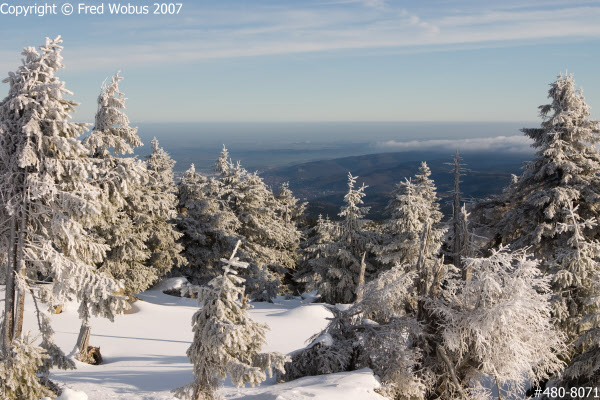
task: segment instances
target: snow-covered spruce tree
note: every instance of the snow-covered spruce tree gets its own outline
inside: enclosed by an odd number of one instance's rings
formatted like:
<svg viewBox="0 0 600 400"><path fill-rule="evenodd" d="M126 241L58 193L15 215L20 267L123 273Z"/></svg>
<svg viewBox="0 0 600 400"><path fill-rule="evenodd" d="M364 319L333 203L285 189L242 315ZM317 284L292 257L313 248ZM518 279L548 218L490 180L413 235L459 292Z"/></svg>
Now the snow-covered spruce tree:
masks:
<svg viewBox="0 0 600 400"><path fill-rule="evenodd" d="M514 394L524 394L527 384L541 381L559 372L564 367L559 357L564 350L563 336L552 324L549 278L542 275L538 268L538 262L529 258L525 251L510 252L507 248L499 248L486 258L473 258L464 260L471 272L470 279L465 282L460 275L448 282L449 289L446 301L430 304L435 313L441 315L443 343L455 369L454 373L458 382L468 388L471 381L480 380L483 374L489 376L501 392L505 390ZM452 382L448 382L446 386L450 389Z"/></svg>
<svg viewBox="0 0 600 400"><path fill-rule="evenodd" d="M326 329L314 337L310 346L293 354L291 363L286 364L286 374L283 378L287 380L309 375L337 372L369 367L381 378L383 386L382 393L393 399L424 399L434 386L436 373L431 361L424 362L425 351L435 345L435 321L430 324L418 313L417 299L439 296L441 284L445 276L445 268L439 259L435 260L425 253L429 247L423 243L417 267L408 268L398 265L382 273L375 279L365 284L361 289L362 300L343 312L332 307L334 317ZM418 284L420 280L426 281L427 285ZM423 235L423 242L427 242L427 235ZM427 224L423 232L429 232Z"/></svg>
<svg viewBox="0 0 600 400"><path fill-rule="evenodd" d="M280 214L286 224L296 224L303 215L307 205L307 202L299 202L289 187L289 183L286 182L281 185L279 192L276 197L280 204Z"/></svg>
<svg viewBox="0 0 600 400"><path fill-rule="evenodd" d="M240 254L240 258L249 260L250 266L245 276L247 280L247 289L253 300L269 300L280 292L281 283L285 273L294 268L296 263L296 251L299 246L300 234L295 222L286 222L285 212L289 212L289 207L284 205L273 193L256 173L248 173L238 162L235 166L229 158L227 150L225 146L215 165L215 169L220 186L219 200L224 200L239 222L237 232L244 244L244 249Z"/></svg>
<svg viewBox="0 0 600 400"><path fill-rule="evenodd" d="M145 164L134 157L118 157L121 155L132 154L134 148L142 144L137 134L137 128L130 127L128 118L124 111L126 98L119 88L119 82L123 79L117 72L108 84L103 84L98 100L98 108L93 129L82 143L87 147L97 171L92 182L103 194L102 213L103 218L96 223L90 231L99 241L103 241L108 247L107 255L96 263L98 270L122 282L124 295L130 296L149 287L159 277L159 270L147 264L151 254L146 244L149 239L154 215L159 215L163 205L152 197L153 193L149 186L149 175ZM86 362L90 331L89 320L91 303L85 296L80 306L80 312L84 317L77 344L80 359Z"/></svg>
<svg viewBox="0 0 600 400"><path fill-rule="evenodd" d="M88 299L90 306L89 313L111 319L126 306L124 299L114 294L122 287L117 282L95 271L94 264L101 261L108 247L98 242L86 231L102 219L102 192L89 181L98 172L88 159L88 150L76 139L85 129L85 124L69 122L77 104L63 97L71 94L54 74L62 65L60 36L53 40L49 39L37 50L32 47L25 48L23 65L5 80L10 86L8 95L0 104L0 213L6 227L0 242L2 249L8 256L5 313L2 326L2 350L6 358L13 343L21 334L25 293L29 292L52 307L66 301ZM56 346L52 346L51 329L41 323L42 345L50 352L52 363L62 367L72 366ZM40 275L52 285L42 285L35 291ZM16 302L15 287L20 291Z"/></svg>
<svg viewBox="0 0 600 400"><path fill-rule="evenodd" d="M585 387L600 387L600 313L587 314L583 319L586 323L587 327L573 343L576 355L572 356L567 367L563 372L560 378L556 381L554 386L563 387L568 390L572 388ZM597 308L600 301L600 297L596 294L588 299L589 303L593 305ZM596 287L595 293L600 292L600 287ZM596 284L600 286L597 279Z"/></svg>
<svg viewBox="0 0 600 400"><path fill-rule="evenodd" d="M317 227L320 239L304 251L303 269L297 276L298 281L306 283L306 290L317 290L324 301L332 304L339 303L350 303L355 300L361 269L361 261L364 254L370 250L373 235L371 231L366 230L365 226L368 221L364 217L370 208L362 206L365 187L364 183L360 188L355 189L356 178L349 173L348 178L349 191L344 198L344 204L339 215L342 219L336 222L322 221ZM371 268L367 260L367 269Z"/></svg>
<svg viewBox="0 0 600 400"><path fill-rule="evenodd" d="M15 339L6 354L0 361L0 393L3 400L38 400L44 397L54 395L46 386L41 384L37 376L37 371L49 357L45 350L33 344L34 340L29 338L29 334L25 336Z"/></svg>
<svg viewBox="0 0 600 400"><path fill-rule="evenodd" d="M96 114L95 125L90 135L83 142L89 149L100 172L96 183L108 196L105 208L105 220L98 224L95 232L98 237L103 238L110 249L97 268L102 271L123 282L126 295L130 296L144 290L158 279L158 271L147 263L151 254L146 244L150 236L153 218L163 205L155 200L148 185L149 175L145 163L133 157L117 157L121 155L132 154L134 148L142 145L136 128L130 126L128 118L124 111L126 98L119 88L119 82L123 79L117 72L108 85L104 85L98 98L98 110Z"/></svg>
<svg viewBox="0 0 600 400"><path fill-rule="evenodd" d="M240 223L239 234L245 238L246 257L251 261L247 277L247 289L253 300L269 301L282 290L281 286L285 274L296 267L297 250L300 242L300 233L294 221L286 221L282 205L257 174L247 174L240 188L237 199L232 207Z"/></svg>
<svg viewBox="0 0 600 400"><path fill-rule="evenodd" d="M382 379L384 395L396 399L492 399L479 380L490 374L503 389L520 391L526 379L539 380L559 371L562 365L557 355L564 349L561 334L554 329L550 315L549 279L541 276L536 263L528 259L524 252L512 254L505 249L495 252L490 258L466 260L472 272L468 281L463 280L459 270L443 263L442 259L428 256L429 225L425 224L417 264L412 268L396 266L364 285L362 292L363 299L345 311L333 310L334 317L328 327L318 335L310 346L292 355L293 361L286 365L286 379L293 379L311 374L320 374L370 367Z"/></svg>
<svg viewBox="0 0 600 400"><path fill-rule="evenodd" d="M418 192L428 206L430 213L429 219L432 225L439 223L443 216L440 211L440 207L438 203L438 198L434 181L430 178L431 174L431 171L426 162L423 161L419 167L418 172L415 176L415 182L417 186Z"/></svg>
<svg viewBox="0 0 600 400"><path fill-rule="evenodd" d="M230 254L240 237L237 233L240 224L233 212L230 208L226 199L222 199L222 182L216 179L204 177L196 172L193 164L184 174L178 185L178 211L177 224L178 230L184 234L180 240L184 248L183 255L188 261L187 266L182 268L182 272L195 284L205 284L220 274L218 266L221 258L226 254Z"/></svg>
<svg viewBox="0 0 600 400"><path fill-rule="evenodd" d="M568 216L570 222L558 224L559 232L569 233L572 237L568 240L569 248L560 249L553 261L553 287L557 289L555 305L555 314L558 324L574 344L570 350L570 362L563 374L560 385L566 388L586 386L597 386L600 382L600 343L599 339L600 327L600 241L587 239L583 232L597 227L597 221L593 219L582 220L575 207L570 203L564 211Z"/></svg>
<svg viewBox="0 0 600 400"><path fill-rule="evenodd" d="M326 254L327 244L332 243L337 234L336 226L328 217L324 218L319 214L315 226L307 230L305 234L305 240L301 242L299 254L299 266L297 271L294 275L294 280L303 286L304 291L311 291L318 290L323 277L327 276L328 264L328 260Z"/></svg>
<svg viewBox="0 0 600 400"><path fill-rule="evenodd" d="M382 225L382 245L374 247L374 251L378 256L377 260L389 266L400 265L416 265L419 253L421 235L426 222L432 227L430 232L432 239L428 245L438 246L427 250L429 255L436 256L439 251L439 243L446 230L440 226L442 215L440 211L434 182L429 178L431 174L430 170L424 161L420 167L414 183L408 179L398 184L392 194L393 197L388 204L386 211L390 214L390 218Z"/></svg>
<svg viewBox="0 0 600 400"><path fill-rule="evenodd" d="M146 158L147 168L149 176L147 187L151 200L157 206L152 208L150 235L146 242L151 257L146 261L147 265L155 269L158 277L163 276L174 267L179 267L185 264L185 260L180 254L183 250L183 246L176 242L183 234L175 230L173 221L177 215L176 208L177 204L176 187L174 181L173 167L175 163L164 149L159 146L158 141L155 137L152 141L153 152Z"/></svg>
<svg viewBox="0 0 600 400"><path fill-rule="evenodd" d="M244 279L238 276L238 270L248 268L248 263L239 261L236 254L241 242L239 240L230 258L221 260L225 264L223 274L209 282L208 286L190 289L197 295L198 299L203 305L194 315L192 319L194 338L187 354L194 367L195 378L193 382L175 391L177 397L185 399L200 400L219 399L217 392L219 381L224 380L228 374L233 384L239 387L247 383L258 385L266 379L266 374L272 375L273 369L283 372L283 364L290 359L279 353L258 353L266 341L265 336L268 326L252 321L248 314L249 305L244 293Z"/></svg>
<svg viewBox="0 0 600 400"><path fill-rule="evenodd" d="M582 267L574 268L568 265L570 261L564 255L573 251L573 233L564 229L565 224L572 224L572 217L563 210L573 207L583 222L592 219L597 221L600 217L600 154L597 149L600 139L600 127L598 121L589 120L589 109L580 90L576 90L572 75L561 76L550 85L549 96L551 103L539 107L543 121L540 128L521 130L533 140L533 145L537 150L535 159L525 164L525 171L505 191L500 202L492 203L493 207L482 204L473 212L479 216L477 222L490 225L496 243L510 244L512 248L529 246L535 257L541 261L540 269L553 275L552 288L555 293L554 312L558 322L568 336L568 344L576 339L575 324L571 323L585 316L583 307L570 307L580 302L576 288L587 278L582 273L589 273ZM581 242L593 243L600 237L598 227L581 227ZM570 357L576 355L575 350L572 346L569 350Z"/></svg>
<svg viewBox="0 0 600 400"><path fill-rule="evenodd" d="M565 233L571 235L567 242L568 247L560 248L548 262L552 276L552 285L556 292L555 299L554 315L558 324L567 335L570 340L575 340L579 334L590 328L589 321L586 317L600 312L598 302L590 302L590 299L599 295L597 281L600 271L600 242L586 238L584 231L596 229L597 223L595 219L582 220L577 208L570 201L563 211L567 216L567 222L557 224L557 234Z"/></svg>
<svg viewBox="0 0 600 400"><path fill-rule="evenodd" d="M598 122L589 119L589 109L580 90L576 90L572 75L558 77L557 81L551 84L549 92L550 104L539 106L543 121L540 128L526 128L521 131L533 140L533 145L537 150L535 159L525 164L525 171L506 190L503 196L504 207L496 207L504 213L490 221L498 237L497 241L515 248L530 246L535 256L543 261L541 268L545 271L548 267L546 262L556 254L557 250L566 246L569 235L558 233L558 224L568 222L568 216L561 211L571 203L578 208L578 213L583 219L598 218L599 210L597 205L600 200L600 154L595 147L599 142L600 129ZM586 232L586 237L596 237L597 231Z"/></svg>
<svg viewBox="0 0 600 400"><path fill-rule="evenodd" d="M388 204L386 211L390 214L390 218L386 220L381 228L383 245L374 247L374 252L378 255L377 259L384 264L393 266L398 265L415 265L419 254L419 243L424 221L422 217L427 216L427 206L418 192L415 184L409 178L397 184L393 193L393 197Z"/></svg>

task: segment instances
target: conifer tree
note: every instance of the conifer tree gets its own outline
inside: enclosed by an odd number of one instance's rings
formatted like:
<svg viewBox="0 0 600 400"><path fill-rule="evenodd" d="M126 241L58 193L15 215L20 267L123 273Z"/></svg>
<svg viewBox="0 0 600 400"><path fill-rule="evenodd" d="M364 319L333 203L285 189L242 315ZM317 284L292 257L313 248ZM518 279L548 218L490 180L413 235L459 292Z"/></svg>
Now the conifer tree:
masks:
<svg viewBox="0 0 600 400"><path fill-rule="evenodd" d="M342 311L333 308L334 316L329 324L308 347L293 354L293 363L286 365L286 380L310 375L346 371L369 367L382 379L382 393L394 399L496 399L482 384L484 380L498 385L501 395L523 393L526 383L540 381L559 372L563 365L559 357L563 355L564 345L562 336L552 325L549 280L537 268L537 262L530 260L525 252L510 253L506 248L494 252L490 257L464 260L472 272L469 280L464 280L456 268L442 263L442 258L432 259L427 255L428 225L424 229L418 262L413 268L393 267L363 286L363 300Z"/></svg>
<svg viewBox="0 0 600 400"><path fill-rule="evenodd" d="M428 206L430 215L429 214L429 219L432 225L440 222L443 216L440 210L439 201L436 190L437 190L434 182L431 178L431 171L426 162L422 161L419 167L418 172L415 176L415 181L420 195Z"/></svg>
<svg viewBox="0 0 600 400"><path fill-rule="evenodd" d="M290 183L286 182L281 185L280 191L276 197L280 204L280 213L285 223L290 224L297 223L304 213L307 203L300 203L298 199L294 196L293 192L289 188L289 184Z"/></svg>
<svg viewBox="0 0 600 400"><path fill-rule="evenodd" d="M250 260L250 266L245 276L248 291L254 300L269 300L279 293L284 275L296 266L296 251L299 247L300 233L294 220L285 220L293 215L286 215L294 209L289 202L294 200L290 192L287 196L287 200L278 199L257 174L246 171L239 163L233 164L225 146L215 164L215 170L219 184L216 199L224 202L233 213L238 222L236 233L244 244L244 248L240 253L240 258Z"/></svg>
<svg viewBox="0 0 600 400"><path fill-rule="evenodd" d="M282 214L281 204L257 174L247 174L239 188L232 208L240 222L239 233L244 239L246 251L245 256L252 261L246 278L249 292L254 300L268 301L279 293L283 278L286 272L295 268L296 258L296 251L299 246L300 238L300 233L295 224L291 222L286 222Z"/></svg>
<svg viewBox="0 0 600 400"><path fill-rule="evenodd" d="M126 98L119 88L119 82L123 79L117 72L108 85L104 85L98 98L98 108L94 127L90 135L83 142L90 150L100 171L97 184L109 196L105 209L106 220L98 224L95 232L98 237L103 238L110 249L102 262L98 265L98 269L123 282L126 295L130 296L147 288L158 279L158 271L146 264L151 254L146 244L149 238L154 214L162 207L153 199L148 186L149 174L145 164L134 157L117 157L121 155L132 154L135 147L143 145L135 128L130 126L128 118L124 111Z"/></svg>
<svg viewBox="0 0 600 400"><path fill-rule="evenodd" d="M597 227L597 221L593 219L584 220L578 215L578 211L570 202L563 212L568 215L568 222L558 224L559 231L572 235L568 241L569 247L560 249L552 261L551 268L553 279L553 285L556 291L554 313L558 325L567 335L569 342L574 343L567 354L569 358L569 365L564 372L561 381L561 386L567 388L585 386L596 386L600 381L600 356L598 334L600 330L600 284L597 280L600 276L600 242L586 238L584 232Z"/></svg>
<svg viewBox="0 0 600 400"><path fill-rule="evenodd" d="M299 258L299 267L297 271L294 275L294 280L301 285L304 291L318 291L320 285L323 280L323 277L327 276L328 264L326 253L327 244L332 242L336 234L335 229L335 224L327 218L323 218L320 213L316 222L315 226L307 230L306 239L301 244Z"/></svg>
<svg viewBox="0 0 600 400"><path fill-rule="evenodd" d="M572 75L560 76L550 87L548 95L550 103L539 107L543 121L540 128L523 129L524 134L533 140L533 145L537 150L535 159L525 164L525 169L522 175L515 179L503 194L500 202L492 203L492 207L485 203L478 207L479 223L490 225L496 242L510 244L512 248L529 247L537 259L541 260L540 269L552 275L552 288L554 292L553 313L559 326L567 336L569 344L578 338L580 326L580 320L588 315L589 309L584 303L585 293L589 291L591 278L597 257L593 251L600 232L596 225L588 223L599 219L600 185L600 154L597 149L600 139L600 122L589 119L589 107L586 103L581 90L576 90ZM577 356L581 348L570 346L566 359Z"/></svg>
<svg viewBox="0 0 600 400"><path fill-rule="evenodd" d="M95 223L91 231L98 241L103 241L108 247L107 255L96 263L98 270L109 275L123 284L123 293L128 296L144 290L158 278L157 272L145 264L151 255L145 243L148 239L152 212L156 209L156 204L149 199L147 186L149 178L145 164L134 157L117 157L121 155L132 154L134 148L143 145L137 134L137 128L130 127L128 118L124 111L126 98L119 88L119 82L123 80L118 71L108 84L103 84L98 100L98 108L95 118L95 124L90 134L84 139L83 144L87 147L97 171L93 182L103 195L102 212L103 218ZM91 329L89 325L90 309L93 305L85 296L80 305L80 313L84 317L77 343L81 361L88 361L88 346Z"/></svg>
<svg viewBox="0 0 600 400"><path fill-rule="evenodd" d="M440 211L434 182L430 178L431 172L426 163L422 162L415 181L407 180L398 184L392 194L393 197L388 204L386 211L390 214L390 218L385 222L382 228L382 245L374 247L374 251L378 256L377 260L390 266L399 265L416 265L419 256L420 242L424 226L428 223L432 228L430 232L431 239L429 245L428 254L435 256L439 251L440 241L446 230L440 226L442 215Z"/></svg>
<svg viewBox="0 0 600 400"><path fill-rule="evenodd" d="M522 128L523 133L533 140L533 147L537 148L536 157L533 161L526 163L524 173L505 190L504 200L506 204L504 214L493 223L502 243L518 247L531 246L535 256L543 260L542 268L547 269L546 261L554 255L559 248L565 247L568 235L558 234L558 224L567 222L569 217L561 211L571 202L583 219L598 218L597 204L600 199L600 155L595 147L599 142L600 129L598 122L589 119L589 107L586 103L581 90L576 90L573 77L569 75L558 77L549 90L550 104L539 106L542 121L541 128Z"/></svg>
<svg viewBox="0 0 600 400"><path fill-rule="evenodd" d="M156 270L157 277L163 276L174 267L179 267L185 263L185 259L180 254L183 250L183 246L176 241L183 235L175 230L175 226L172 222L177 215L176 210L177 203L176 188L174 181L173 167L175 163L164 149L160 147L155 137L152 142L153 151L146 159L149 178L147 186L151 200L156 205L152 209L150 234L146 244L150 252L150 256L146 263Z"/></svg>
<svg viewBox="0 0 600 400"><path fill-rule="evenodd" d="M233 384L239 387L247 383L258 385L266 379L266 371L271 377L273 368L283 372L283 365L289 358L279 353L259 353L266 341L265 336L268 326L251 321L248 314L249 305L244 294L244 279L238 276L238 272L248 267L248 263L239 261L236 255L240 242L238 242L230 258L221 260L225 264L223 274L210 281L208 286L194 289L199 301L204 305L195 313L192 319L194 338L187 354L194 367L195 378L193 382L175 391L177 396L184 399L203 400L210 400L218 398L217 393L219 382L229 375Z"/></svg>
<svg viewBox="0 0 600 400"><path fill-rule="evenodd" d="M427 206L420 195L417 186L409 178L404 181L398 184L397 183L393 196L388 205L387 210L390 214L390 219L385 222L382 228L384 244L375 248L379 261L385 264L392 265L415 265L417 261L419 253L419 244L424 221L427 216Z"/></svg>
<svg viewBox="0 0 600 400"><path fill-rule="evenodd" d="M181 240L184 248L183 255L188 260L188 265L183 269L184 273L190 277L193 283L204 284L218 276L218 264L223 255L231 252L240 237L236 232L240 224L227 202L222 196L222 182L216 179L204 177L196 172L193 164L184 174L178 186L178 218L177 222L178 230L183 233Z"/></svg>
<svg viewBox="0 0 600 400"><path fill-rule="evenodd" d="M306 283L306 290L317 290L324 301L330 303L349 303L355 300L357 290L361 274L363 255L370 250L373 234L364 228L367 222L365 216L370 208L362 206L366 188L364 184L359 188L355 190L356 178L349 173L348 178L349 191L344 198L344 204L339 215L343 220L334 222L321 219L316 228L317 239L305 251L304 267L297 276L298 281ZM366 261L366 268L371 268L370 264Z"/></svg>
<svg viewBox="0 0 600 400"><path fill-rule="evenodd" d="M558 224L558 233L567 233L571 236L567 241L568 247L560 248L549 262L553 285L556 291L554 315L559 325L571 340L575 340L579 333L586 331L585 316L595 314L600 311L596 302L589 303L590 298L600 295L596 281L600 275L600 242L585 238L585 231L596 228L597 224L595 219L582 220L578 213L578 208L569 203L562 212L567 215L567 222Z"/></svg>
<svg viewBox="0 0 600 400"><path fill-rule="evenodd" d="M5 80L10 86L8 95L0 104L0 211L9 228L2 238L2 251L8 253L5 310L2 329L2 351L7 358L12 344L21 334L25 292L34 293L32 287L40 276L52 281L51 289L41 287L36 295L51 307L69 300L87 300L91 307L86 312L111 319L126 306L123 297L114 294L121 288L119 284L105 275L95 271L94 264L102 260L108 247L89 234L87 230L103 219L102 204L103 192L89 181L98 173L88 158L88 151L77 138L86 128L85 124L69 122L77 104L63 97L71 94L54 74L62 66L62 41L59 37L53 40L49 39L37 50L32 47L25 48L23 65ZM50 328L39 324L43 339L41 345L47 348L55 365L65 366L64 355L52 342ZM15 287L20 291L19 301L15 305ZM85 313L80 309L80 317L85 319Z"/></svg>
<svg viewBox="0 0 600 400"><path fill-rule="evenodd" d="M44 349L34 345L28 335L14 340L6 355L0 362L0 393L5 400L38 400L42 398L53 394L47 387L41 384L37 376L37 371L49 357Z"/></svg>
<svg viewBox="0 0 600 400"><path fill-rule="evenodd" d="M503 392L523 395L528 384L546 379L558 373L564 367L560 357L565 349L562 334L552 325L549 277L543 276L537 267L539 262L530 259L524 251L510 252L508 248L501 248L485 258L473 258L464 260L471 272L470 279L465 281L460 274L448 281L447 302L438 301L432 308L441 318L443 344L452 360L457 378L466 392L472 379L481 379L482 374L490 376L503 397Z"/></svg>

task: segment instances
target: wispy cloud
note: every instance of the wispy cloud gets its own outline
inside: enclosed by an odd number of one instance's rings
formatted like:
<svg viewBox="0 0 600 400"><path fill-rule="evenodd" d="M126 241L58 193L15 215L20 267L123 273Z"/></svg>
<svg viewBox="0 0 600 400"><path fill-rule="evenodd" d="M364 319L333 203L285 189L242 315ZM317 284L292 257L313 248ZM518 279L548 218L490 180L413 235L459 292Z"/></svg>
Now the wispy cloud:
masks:
<svg viewBox="0 0 600 400"><path fill-rule="evenodd" d="M470 1L451 3L440 1L427 8L419 8L419 3L412 4L412 9L387 0L333 0L327 1L288 2L276 5L256 1L252 7L215 5L187 4L181 16L154 18L117 18L92 21L84 28L93 37L105 38L104 42L71 47L71 52L78 58L70 57L69 67L77 69L120 67L150 63L167 63L171 60L182 62L195 60L371 49L385 49L431 51L467 45L496 46L500 43L523 43L529 40L549 40L555 38L600 38L600 6L567 2L549 6L534 1L529 3L529 7L508 1L493 7ZM133 32L144 32L134 36Z"/></svg>
<svg viewBox="0 0 600 400"><path fill-rule="evenodd" d="M352 4L359 4L365 7L380 9L384 9L388 4L391 0L336 0L332 0L334 1L324 2L320 4L327 5Z"/></svg>
<svg viewBox="0 0 600 400"><path fill-rule="evenodd" d="M417 140L402 142L395 140L377 143L376 147L382 150L389 151L404 151L425 150L436 151L434 150L447 151L459 150L464 152L477 151L492 151L500 153L504 152L519 153L528 153L534 151L531 147L531 140L523 135L518 135L514 136L501 136L485 138L451 139L444 139L417 141Z"/></svg>

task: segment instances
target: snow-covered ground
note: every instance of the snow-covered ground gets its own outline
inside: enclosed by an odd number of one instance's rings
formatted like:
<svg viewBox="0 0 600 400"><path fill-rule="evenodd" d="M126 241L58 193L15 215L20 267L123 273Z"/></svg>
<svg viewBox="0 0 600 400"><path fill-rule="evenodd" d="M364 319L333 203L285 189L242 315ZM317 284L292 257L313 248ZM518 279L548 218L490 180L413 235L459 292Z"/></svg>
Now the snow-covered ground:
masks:
<svg viewBox="0 0 600 400"><path fill-rule="evenodd" d="M192 368L185 353L192 339L191 318L197 307L196 300L165 295L159 287L140 294L130 313L117 317L114 323L101 319L93 319L90 344L101 348L104 364L96 366L77 363L77 369L72 371L52 370L51 379L75 391L85 392L90 400L128 399L137 400L161 400L173 398L170 391L192 380ZM227 399L268 400L328 399L359 400L384 399L373 390L380 385L371 371L367 369L359 371L304 378L277 385L273 379L268 380L259 387L236 389L227 380L220 392ZM285 300L279 297L274 304L256 302L250 313L254 320L268 324L271 329L267 336L268 343L263 350L287 353L306 346L306 340L325 326L331 313L322 305L306 303L299 299ZM77 316L77 304L67 304L63 313L51 316L56 335L56 342L67 354L73 349L79 332L80 322ZM37 331L33 311L33 306L28 298L25 330ZM3 286L0 297L4 300Z"/></svg>

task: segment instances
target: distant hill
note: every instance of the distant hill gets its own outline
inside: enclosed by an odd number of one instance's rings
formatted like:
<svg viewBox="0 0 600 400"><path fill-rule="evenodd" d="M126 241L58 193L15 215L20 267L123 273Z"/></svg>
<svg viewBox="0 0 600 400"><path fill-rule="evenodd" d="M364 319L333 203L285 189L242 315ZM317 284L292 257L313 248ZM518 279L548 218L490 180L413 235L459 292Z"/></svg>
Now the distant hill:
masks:
<svg viewBox="0 0 600 400"><path fill-rule="evenodd" d="M366 205L371 207L369 218L376 220L382 218L385 206L395 185L406 177L412 177L417 171L421 161L426 161L431 169L432 175L438 189L443 211L447 216L451 211L451 206L448 200L453 184L451 169L452 154L446 154L427 152L404 152L400 153L380 153L311 162L263 171L261 175L275 190L282 182L289 182L291 188L297 197L309 202L307 213L310 218L321 214L336 218L343 201L344 195L347 191L347 172L359 177L357 183L367 185L365 201ZM462 178L461 190L465 199L477 199L500 193L510 180L511 174L519 174L524 161L531 159L531 154L498 153L465 153L460 155L467 170Z"/></svg>

